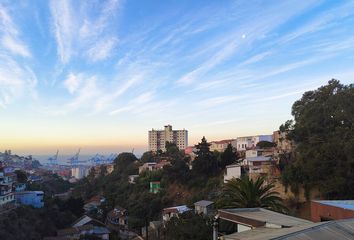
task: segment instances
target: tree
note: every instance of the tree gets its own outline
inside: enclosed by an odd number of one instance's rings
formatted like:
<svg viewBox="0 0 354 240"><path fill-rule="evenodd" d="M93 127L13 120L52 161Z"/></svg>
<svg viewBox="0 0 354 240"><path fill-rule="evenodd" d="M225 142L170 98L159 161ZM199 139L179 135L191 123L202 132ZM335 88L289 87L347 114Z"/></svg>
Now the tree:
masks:
<svg viewBox="0 0 354 240"><path fill-rule="evenodd" d="M166 150L165 155L170 158L171 158L172 161L179 160L181 160L182 159L184 155L183 151L180 151L176 144L171 142L166 142L165 147L166 145Z"/></svg>
<svg viewBox="0 0 354 240"><path fill-rule="evenodd" d="M124 153L120 153L114 161L115 167L115 169L118 169L118 171L123 172L127 169L128 169L129 165L134 163L134 162L138 160L134 154L129 152L122 152Z"/></svg>
<svg viewBox="0 0 354 240"><path fill-rule="evenodd" d="M209 147L210 145L207 141L205 137L203 137L201 141L198 145L195 145L195 146L197 150L195 153L197 155L195 159L192 164L193 168L193 171L197 173L198 174L206 176L211 175L215 175L217 172L217 161L215 155L211 152Z"/></svg>
<svg viewBox="0 0 354 240"><path fill-rule="evenodd" d="M237 152L235 151L234 150L231 144L228 144L227 148L225 149L223 153L221 153L220 158L220 162L219 167L223 169L228 165L234 163L235 163L238 158Z"/></svg>
<svg viewBox="0 0 354 240"><path fill-rule="evenodd" d="M306 183L306 189L316 188L320 190L323 198L354 198L354 113L353 109L354 95L354 84L344 85L337 80L332 79L328 84L317 89L317 90L305 92L300 100L296 101L292 107L293 121L288 121L280 127L280 130L287 131L289 139L295 142L296 147L293 160L285 169L283 179L287 181L291 187L296 189L298 184ZM294 172L298 174L291 174Z"/></svg>
<svg viewBox="0 0 354 240"><path fill-rule="evenodd" d="M17 177L17 182L22 183L26 183L27 181L27 176L25 172L21 170L15 170L15 173Z"/></svg>
<svg viewBox="0 0 354 240"><path fill-rule="evenodd" d="M144 152L140 159L140 162L144 163L149 162L155 162L155 157L153 152L151 151L146 151L148 152Z"/></svg>
<svg viewBox="0 0 354 240"><path fill-rule="evenodd" d="M261 141L257 143L256 146L257 147L262 148L260 149L265 148L269 148L277 146L275 144L275 143L267 141Z"/></svg>
<svg viewBox="0 0 354 240"><path fill-rule="evenodd" d="M183 240L187 239L200 240L212 240L212 223L211 219L203 217L203 215L196 214L192 211L188 211L181 214L177 217L173 217L166 223L165 234L166 239L175 240Z"/></svg>
<svg viewBox="0 0 354 240"><path fill-rule="evenodd" d="M284 212L286 209L282 203L282 199L279 197L279 193L273 190L275 184L271 183L267 183L265 177L258 177L255 181L247 176L243 176L240 178L233 178L226 183L223 190L223 197L222 201L224 206L230 208L234 207L237 208L250 208L259 207L271 209L271 210Z"/></svg>

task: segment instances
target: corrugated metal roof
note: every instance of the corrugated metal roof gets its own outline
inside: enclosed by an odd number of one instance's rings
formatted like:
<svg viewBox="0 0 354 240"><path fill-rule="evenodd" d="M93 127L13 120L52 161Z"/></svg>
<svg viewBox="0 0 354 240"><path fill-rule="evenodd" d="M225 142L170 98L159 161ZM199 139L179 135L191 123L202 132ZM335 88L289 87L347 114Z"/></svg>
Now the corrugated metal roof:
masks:
<svg viewBox="0 0 354 240"><path fill-rule="evenodd" d="M200 200L202 201L195 202L194 205L203 206L204 207L208 206L212 204L214 204L214 202L205 200Z"/></svg>
<svg viewBox="0 0 354 240"><path fill-rule="evenodd" d="M232 234L224 236L224 240L319 240L328 240L341 239L345 240L354 239L354 219L346 219L348 220L330 221L331 222L314 223L288 228L275 229L262 227L247 231Z"/></svg>
<svg viewBox="0 0 354 240"><path fill-rule="evenodd" d="M223 211L228 213L248 219L254 220L270 224L274 224L285 227L289 227L307 224L311 223L310 221L290 216L265 209L261 208L237 208L233 209L223 209L218 211Z"/></svg>
<svg viewBox="0 0 354 240"><path fill-rule="evenodd" d="M249 161L253 162L258 161L271 161L271 157L259 156L255 157L247 157L246 160Z"/></svg>

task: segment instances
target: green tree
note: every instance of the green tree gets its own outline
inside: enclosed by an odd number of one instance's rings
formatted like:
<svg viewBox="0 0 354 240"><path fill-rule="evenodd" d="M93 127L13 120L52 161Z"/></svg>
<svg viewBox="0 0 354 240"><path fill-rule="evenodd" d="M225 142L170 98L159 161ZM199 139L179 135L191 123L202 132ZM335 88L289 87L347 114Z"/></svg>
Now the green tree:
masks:
<svg viewBox="0 0 354 240"><path fill-rule="evenodd" d="M236 150L235 152L231 144L228 144L227 148L225 149L223 153L220 154L220 162L219 167L222 169L226 168L224 167L226 166L233 163L236 163L237 158L238 160L238 155Z"/></svg>
<svg viewBox="0 0 354 240"><path fill-rule="evenodd" d="M179 150L179 149L175 143L167 142L166 143L166 150L165 155L171 159L172 161L179 160L183 159L184 155L184 152Z"/></svg>
<svg viewBox="0 0 354 240"><path fill-rule="evenodd" d="M134 162L138 160L134 154L129 152L122 152L124 153L120 153L114 161L115 167L118 171L123 172L129 167L129 165L133 164Z"/></svg>
<svg viewBox="0 0 354 240"><path fill-rule="evenodd" d="M218 171L217 160L214 154L211 152L209 147L210 145L207 141L205 137L203 137L201 141L198 145L195 145L195 146L197 150L195 153L197 155L195 159L192 164L193 168L193 172L198 173L196 174L207 176L211 175L215 175Z"/></svg>
<svg viewBox="0 0 354 240"><path fill-rule="evenodd" d="M261 141L257 143L256 146L256 147L263 148L268 148L275 147L276 145L275 143L267 141Z"/></svg>
<svg viewBox="0 0 354 240"><path fill-rule="evenodd" d="M27 176L25 172L21 170L15 170L15 173L17 177L17 182L22 183L26 183L27 181Z"/></svg>
<svg viewBox="0 0 354 240"><path fill-rule="evenodd" d="M265 177L258 177L255 181L251 179L247 176L242 177L238 179L234 178L230 180L224 185L223 193L222 206L230 208L230 207L241 208L249 208L260 207L283 212L287 210L282 203L282 199L279 197L279 193L273 190L275 184L271 183L267 183Z"/></svg>
<svg viewBox="0 0 354 240"><path fill-rule="evenodd" d="M353 109L354 97L354 84L344 85L337 80L330 80L328 84L317 89L317 90L305 92L300 100L296 101L292 107L293 121L288 121L280 127L280 130L288 131L288 137L295 142L296 146L293 161L288 165L283 173L287 176L283 178L291 185L299 185L306 183L305 189L318 188L322 194L322 198L354 198L354 113ZM298 174L291 174L295 171Z"/></svg>
<svg viewBox="0 0 354 240"><path fill-rule="evenodd" d="M140 159L140 162L144 163L149 162L156 162L154 153L151 151L146 151L148 152L144 152Z"/></svg>
<svg viewBox="0 0 354 240"><path fill-rule="evenodd" d="M212 223L211 219L207 218L202 215L196 214L192 211L188 211L179 215L178 217L173 217L166 223L165 234L166 239L175 240L183 240L187 239L200 240L207 240L212 239Z"/></svg>

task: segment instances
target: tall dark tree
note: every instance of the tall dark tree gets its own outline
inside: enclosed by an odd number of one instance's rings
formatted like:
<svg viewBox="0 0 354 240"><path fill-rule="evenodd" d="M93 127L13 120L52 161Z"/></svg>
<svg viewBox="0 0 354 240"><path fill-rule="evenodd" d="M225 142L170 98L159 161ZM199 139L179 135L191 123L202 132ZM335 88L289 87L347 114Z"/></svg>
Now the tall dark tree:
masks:
<svg viewBox="0 0 354 240"><path fill-rule="evenodd" d="M16 170L15 173L17 178L17 182L22 183L26 183L27 181L27 176L25 172L21 170Z"/></svg>
<svg viewBox="0 0 354 240"><path fill-rule="evenodd" d="M354 84L344 85L337 80L330 80L328 84L317 89L317 90L305 92L300 100L296 101L292 107L292 114L295 121L288 121L281 126L281 130L288 132L288 137L296 143L296 148L294 160L285 172L286 175L282 177L288 184L306 184L307 189L312 188L318 188L322 194L324 198L354 198L354 88Z"/></svg>
<svg viewBox="0 0 354 240"><path fill-rule="evenodd" d="M223 169L226 167L224 166L231 164L236 163L237 158L238 160L238 155L236 150L235 152L231 144L228 144L227 148L220 154L220 160L219 167Z"/></svg>
<svg viewBox="0 0 354 240"><path fill-rule="evenodd" d="M196 145L195 146L197 150L195 153L197 155L195 159L192 164L193 168L193 171L201 175L207 176L211 175L215 175L218 171L217 160L214 154L211 152L209 147L210 145L207 141L205 137L203 137L200 143Z"/></svg>
<svg viewBox="0 0 354 240"><path fill-rule="evenodd" d="M155 162L155 157L153 152L151 151L146 151L148 152L144 152L140 159L140 162L144 163L149 162Z"/></svg>
<svg viewBox="0 0 354 240"><path fill-rule="evenodd" d="M133 164L134 162L138 160L134 154L129 152L122 152L124 153L120 153L114 161L115 167L115 169L118 169L118 171L123 172L127 169L128 169L129 165Z"/></svg>
<svg viewBox="0 0 354 240"><path fill-rule="evenodd" d="M179 160L183 158L184 156L183 152L179 150L179 149L175 143L167 142L166 143L166 150L165 155L170 158L171 158L172 161L177 160Z"/></svg>

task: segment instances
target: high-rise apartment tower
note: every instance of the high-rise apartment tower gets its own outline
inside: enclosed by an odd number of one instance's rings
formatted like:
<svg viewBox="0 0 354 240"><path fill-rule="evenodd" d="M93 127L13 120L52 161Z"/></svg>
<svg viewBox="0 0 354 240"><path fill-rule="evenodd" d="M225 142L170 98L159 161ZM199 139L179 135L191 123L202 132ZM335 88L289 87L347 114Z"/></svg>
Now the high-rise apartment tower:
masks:
<svg viewBox="0 0 354 240"><path fill-rule="evenodd" d="M182 130L172 130L172 126L170 125L166 125L163 130L156 130L152 129L148 134L148 138L149 148L150 151L155 151L159 150L166 151L165 145L167 141L168 142L175 143L177 147L181 150L184 150L188 145L188 131L184 129Z"/></svg>

